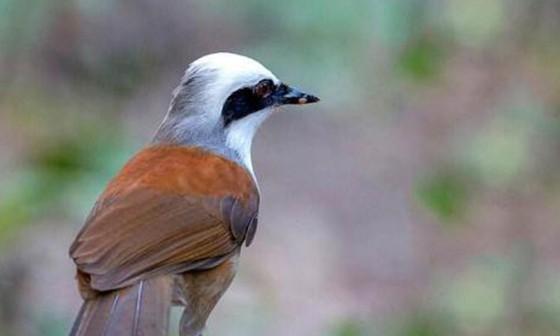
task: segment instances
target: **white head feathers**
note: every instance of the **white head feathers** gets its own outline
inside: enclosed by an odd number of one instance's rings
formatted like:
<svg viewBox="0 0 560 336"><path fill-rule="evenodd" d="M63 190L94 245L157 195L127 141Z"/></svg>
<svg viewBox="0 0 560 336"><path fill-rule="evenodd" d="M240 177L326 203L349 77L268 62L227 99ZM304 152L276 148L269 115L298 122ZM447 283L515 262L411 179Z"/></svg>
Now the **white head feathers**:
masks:
<svg viewBox="0 0 560 336"><path fill-rule="evenodd" d="M227 154L228 149L232 150L238 155L238 159L252 172L251 157L250 153L252 140L258 128L265 119L271 114L272 108L268 107L263 110L231 123L225 130L223 127L221 117L223 106L229 96L236 91L246 87L251 87L265 79L271 80L277 86L280 82L274 74L258 62L250 58L235 54L222 52L208 55L200 58L190 64L179 86L175 90L167 115L155 136L155 142L169 142L210 147ZM223 145L229 148L218 148Z"/></svg>

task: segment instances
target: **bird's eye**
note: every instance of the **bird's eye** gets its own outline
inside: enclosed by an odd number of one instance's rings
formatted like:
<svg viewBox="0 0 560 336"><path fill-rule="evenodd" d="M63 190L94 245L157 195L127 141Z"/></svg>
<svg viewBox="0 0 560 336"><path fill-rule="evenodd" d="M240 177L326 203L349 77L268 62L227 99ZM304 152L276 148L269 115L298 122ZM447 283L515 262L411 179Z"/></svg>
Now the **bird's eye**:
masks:
<svg viewBox="0 0 560 336"><path fill-rule="evenodd" d="M274 85L272 81L267 79L260 81L254 88L254 93L258 96L264 98L268 97L272 93L274 89Z"/></svg>

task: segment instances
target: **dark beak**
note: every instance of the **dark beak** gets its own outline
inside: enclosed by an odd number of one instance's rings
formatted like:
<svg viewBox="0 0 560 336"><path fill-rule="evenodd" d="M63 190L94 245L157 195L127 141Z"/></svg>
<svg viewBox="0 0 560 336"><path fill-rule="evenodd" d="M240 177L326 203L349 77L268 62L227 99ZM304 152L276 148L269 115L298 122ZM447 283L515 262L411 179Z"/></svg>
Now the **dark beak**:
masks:
<svg viewBox="0 0 560 336"><path fill-rule="evenodd" d="M301 105L306 104L318 102L320 99L317 97L310 94L305 93L298 90L290 87L282 83L274 94L276 104L280 105L293 104Z"/></svg>

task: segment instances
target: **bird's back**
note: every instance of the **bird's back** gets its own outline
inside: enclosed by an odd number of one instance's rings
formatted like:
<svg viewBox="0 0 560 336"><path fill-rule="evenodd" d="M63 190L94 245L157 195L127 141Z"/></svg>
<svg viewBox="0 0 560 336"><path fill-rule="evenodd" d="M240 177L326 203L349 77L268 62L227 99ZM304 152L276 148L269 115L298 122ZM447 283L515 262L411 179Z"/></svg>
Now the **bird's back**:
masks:
<svg viewBox="0 0 560 336"><path fill-rule="evenodd" d="M195 282L201 277L188 277L189 272L217 270L208 274L204 284L226 287L214 289L221 295L233 277L235 268L229 259L236 260L240 246L245 241L250 241L255 232L258 207L258 191L252 178L246 169L234 162L198 148L175 146L154 146L143 150L131 159L110 183L98 200L85 225L72 245L70 253L77 266L77 275L80 291L85 300L83 315L96 332L114 324L111 320L119 310L133 313L124 314L127 320L114 325L129 325L139 329L134 316L138 319L142 310L160 308L167 312L171 303L169 293L178 291L188 297L188 288L196 287ZM78 322L75 335L95 335L96 333L80 333L85 323ZM166 313L153 314L167 318ZM215 294L207 300L214 300ZM180 296L174 301L181 302ZM213 283L210 278L217 278Z"/></svg>

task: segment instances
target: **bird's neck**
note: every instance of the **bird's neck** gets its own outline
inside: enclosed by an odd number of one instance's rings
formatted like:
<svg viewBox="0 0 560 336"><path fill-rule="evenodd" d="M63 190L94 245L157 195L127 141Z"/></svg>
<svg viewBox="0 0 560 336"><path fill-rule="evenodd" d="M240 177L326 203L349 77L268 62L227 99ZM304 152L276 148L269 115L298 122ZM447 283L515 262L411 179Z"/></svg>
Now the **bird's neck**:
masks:
<svg viewBox="0 0 560 336"><path fill-rule="evenodd" d="M197 127L195 121L191 125L184 126L184 122L172 120L168 115L162 123L156 132L151 143L155 145L164 145L194 147L199 148L223 157L240 165L246 169L252 176L256 184L256 179L253 168L251 157L251 147L254 134L250 129L248 130L242 125L232 125L232 129L225 132L221 129L203 130Z"/></svg>
<svg viewBox="0 0 560 336"><path fill-rule="evenodd" d="M249 171L252 176L256 180L253 168L251 154L252 141L259 127L273 112L274 108L266 108L234 121L224 128L220 122L212 121L207 120L208 114L199 113L188 116L181 116L168 113L159 128L154 137L153 143L163 143L186 146L192 146L201 148L222 156L239 164ZM209 124L215 125L209 128Z"/></svg>

